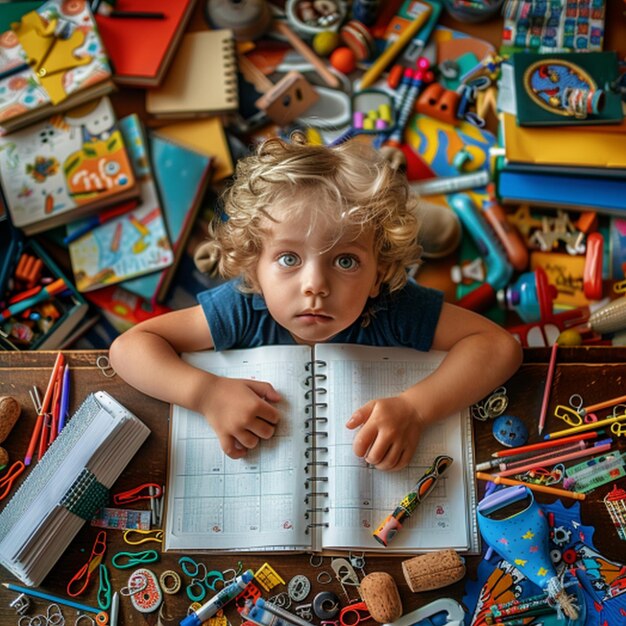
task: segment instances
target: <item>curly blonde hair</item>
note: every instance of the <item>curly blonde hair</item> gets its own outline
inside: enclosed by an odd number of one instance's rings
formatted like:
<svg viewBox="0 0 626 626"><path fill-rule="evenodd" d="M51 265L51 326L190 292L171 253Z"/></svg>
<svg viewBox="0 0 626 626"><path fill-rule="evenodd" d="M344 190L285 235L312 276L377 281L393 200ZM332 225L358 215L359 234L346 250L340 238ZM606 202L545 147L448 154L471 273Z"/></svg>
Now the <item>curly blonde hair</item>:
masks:
<svg viewBox="0 0 626 626"><path fill-rule="evenodd" d="M407 268L420 260L421 250L417 238L419 226L416 214L417 200L411 193L405 176L395 171L382 156L368 145L352 141L334 147L307 145L302 133L294 133L290 142L273 137L261 144L256 154L239 160L233 181L223 194L223 215L217 217L209 226L210 239L195 253L199 267L214 267L223 278L241 277L243 291L255 291L255 269L263 244L266 220L277 221L285 210L307 212L311 230L318 219L331 220L337 242L346 231L374 229L374 249L382 274L382 283L391 292L403 287L407 279Z"/></svg>

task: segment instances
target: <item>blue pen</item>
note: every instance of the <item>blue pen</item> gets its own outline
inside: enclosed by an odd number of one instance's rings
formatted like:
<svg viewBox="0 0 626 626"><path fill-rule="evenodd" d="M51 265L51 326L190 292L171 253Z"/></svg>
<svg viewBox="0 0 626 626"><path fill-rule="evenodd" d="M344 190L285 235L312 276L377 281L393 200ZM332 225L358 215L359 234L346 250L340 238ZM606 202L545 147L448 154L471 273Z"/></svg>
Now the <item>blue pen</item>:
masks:
<svg viewBox="0 0 626 626"><path fill-rule="evenodd" d="M69 404L70 378L69 366L66 362L64 369L62 381L62 385L60 403L60 411L58 425L58 433L60 433L65 424L65 421L67 416Z"/></svg>
<svg viewBox="0 0 626 626"><path fill-rule="evenodd" d="M208 619L213 616L229 602L242 592L248 584L254 577L252 570L245 570L243 574L237 577L235 581L220 591L196 611L191 613L180 622L180 626L200 626Z"/></svg>

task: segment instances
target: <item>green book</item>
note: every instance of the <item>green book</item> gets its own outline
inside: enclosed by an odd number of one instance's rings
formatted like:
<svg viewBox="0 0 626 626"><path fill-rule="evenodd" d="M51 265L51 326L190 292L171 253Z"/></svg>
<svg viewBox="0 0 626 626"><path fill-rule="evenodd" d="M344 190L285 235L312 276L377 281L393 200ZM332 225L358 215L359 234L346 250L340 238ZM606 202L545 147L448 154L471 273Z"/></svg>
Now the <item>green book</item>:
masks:
<svg viewBox="0 0 626 626"><path fill-rule="evenodd" d="M617 52L596 52L545 54L522 52L514 54L511 58L513 68L517 114L517 122L520 126L605 124L622 122L623 117L620 92L613 88L619 78Z"/></svg>

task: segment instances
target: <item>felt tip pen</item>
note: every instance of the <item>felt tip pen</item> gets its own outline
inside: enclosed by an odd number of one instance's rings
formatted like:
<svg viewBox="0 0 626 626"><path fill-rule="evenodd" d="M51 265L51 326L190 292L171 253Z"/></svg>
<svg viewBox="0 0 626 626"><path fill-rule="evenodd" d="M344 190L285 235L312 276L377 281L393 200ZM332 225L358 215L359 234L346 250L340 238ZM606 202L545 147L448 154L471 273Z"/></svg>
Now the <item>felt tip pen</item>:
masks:
<svg viewBox="0 0 626 626"><path fill-rule="evenodd" d="M180 626L200 626L207 620L215 615L221 609L243 591L248 584L254 577L252 570L247 570L236 578L235 581L220 591L196 611L191 613L180 622Z"/></svg>

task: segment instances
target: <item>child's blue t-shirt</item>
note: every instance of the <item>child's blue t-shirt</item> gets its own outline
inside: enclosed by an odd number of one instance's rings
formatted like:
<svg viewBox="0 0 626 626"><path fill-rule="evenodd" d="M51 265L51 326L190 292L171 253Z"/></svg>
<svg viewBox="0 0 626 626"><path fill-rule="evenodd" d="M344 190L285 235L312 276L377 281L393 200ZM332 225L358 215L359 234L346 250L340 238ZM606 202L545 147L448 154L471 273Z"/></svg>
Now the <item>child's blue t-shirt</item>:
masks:
<svg viewBox="0 0 626 626"><path fill-rule="evenodd" d="M391 294L385 293L372 300L376 313L372 316L369 325L362 327L360 318L333 338L330 342L393 347L408 347L423 351L430 350L443 303L443 292L419 285L411 279L403 289ZM236 279L198 294L198 300L206 316L216 350L251 348L266 345L287 345L296 343L288 331L275 322L269 312L262 296L258 294L243 294L238 288L240 280Z"/></svg>

